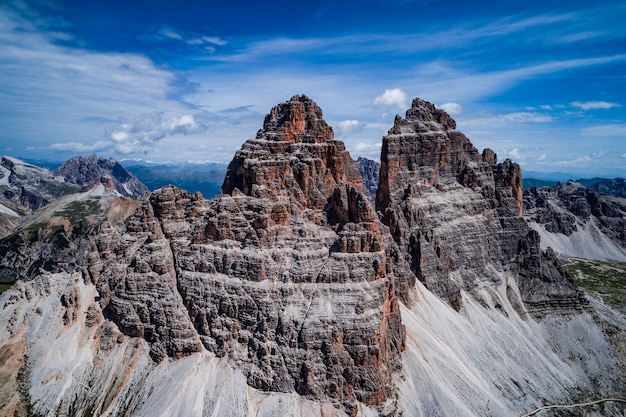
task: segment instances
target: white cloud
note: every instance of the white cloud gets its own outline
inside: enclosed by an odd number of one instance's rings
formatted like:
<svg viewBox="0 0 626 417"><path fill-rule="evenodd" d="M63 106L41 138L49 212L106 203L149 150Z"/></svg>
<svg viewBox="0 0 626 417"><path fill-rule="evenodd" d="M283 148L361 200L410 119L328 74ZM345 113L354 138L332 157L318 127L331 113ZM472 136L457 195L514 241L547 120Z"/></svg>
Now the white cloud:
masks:
<svg viewBox="0 0 626 417"><path fill-rule="evenodd" d="M510 158L519 159L520 157L520 151L518 148L514 148L508 152L508 156L512 157Z"/></svg>
<svg viewBox="0 0 626 417"><path fill-rule="evenodd" d="M92 144L87 144L76 142L54 143L44 149L55 151L79 153L84 153L99 152L111 148L111 143L107 141L98 141ZM33 150L40 150L43 148L30 148Z"/></svg>
<svg viewBox="0 0 626 417"><path fill-rule="evenodd" d="M357 120L350 119L346 120L340 121L337 127L337 134L342 135L360 131L364 128L364 125Z"/></svg>
<svg viewBox="0 0 626 417"><path fill-rule="evenodd" d="M537 159L537 162L543 162L547 160L547 155L546 153L542 153Z"/></svg>
<svg viewBox="0 0 626 417"><path fill-rule="evenodd" d="M164 37L171 39L177 40L181 40L184 38L180 34L176 32L169 28L164 27L160 30L159 30L158 34Z"/></svg>
<svg viewBox="0 0 626 417"><path fill-rule="evenodd" d="M540 105L539 108L543 110L549 111L553 110L553 107L550 105Z"/></svg>
<svg viewBox="0 0 626 417"><path fill-rule="evenodd" d="M225 45L229 42L219 37L212 37L204 36L201 38L205 43L214 44L212 45L223 46Z"/></svg>
<svg viewBox="0 0 626 417"><path fill-rule="evenodd" d="M438 107L443 110L447 112L449 115L453 116L460 115L463 111L462 105L458 103L454 102L449 102L439 105Z"/></svg>
<svg viewBox="0 0 626 417"><path fill-rule="evenodd" d="M589 101L585 102L575 101L570 103L571 106L579 108L583 110L609 109L616 107L620 107L621 105L617 103L602 101Z"/></svg>
<svg viewBox="0 0 626 417"><path fill-rule="evenodd" d="M392 89L386 89L382 95L377 96L374 100L373 104L377 106L391 106L396 107L402 110L407 108L407 101L408 97L407 93L402 90L403 89L396 88Z"/></svg>
<svg viewBox="0 0 626 417"><path fill-rule="evenodd" d="M514 112L512 113L508 113L496 115L477 116L470 119L464 120L461 123L463 127L479 127L490 128L504 126L511 124L546 123L552 122L553 118L549 115L535 112Z"/></svg>
<svg viewBox="0 0 626 417"><path fill-rule="evenodd" d="M121 154L125 154L148 151L153 147L155 142L159 141L167 136L182 135L187 135L197 133L203 133L209 128L206 124L198 122L194 116L189 114L180 116L166 116L161 112L155 112L147 114L143 114L131 121L127 121L120 124L109 132L108 136L114 143L115 150Z"/></svg>

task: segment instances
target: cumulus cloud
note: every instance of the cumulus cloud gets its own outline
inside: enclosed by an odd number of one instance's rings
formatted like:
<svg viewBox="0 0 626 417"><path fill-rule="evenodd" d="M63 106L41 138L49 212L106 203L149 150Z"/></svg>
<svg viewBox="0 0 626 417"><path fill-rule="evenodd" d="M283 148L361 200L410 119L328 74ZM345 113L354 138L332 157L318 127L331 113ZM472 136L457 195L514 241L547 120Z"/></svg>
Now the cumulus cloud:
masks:
<svg viewBox="0 0 626 417"><path fill-rule="evenodd" d="M511 150L506 154L512 158L519 159L520 157L520 152L519 148L515 148Z"/></svg>
<svg viewBox="0 0 626 417"><path fill-rule="evenodd" d="M550 105L540 105L539 108L543 110L549 111L553 110L553 107Z"/></svg>
<svg viewBox="0 0 626 417"><path fill-rule="evenodd" d="M447 112L449 115L453 116L460 115L463 111L462 105L458 103L454 102L449 102L439 105L438 107L443 110Z"/></svg>
<svg viewBox="0 0 626 417"><path fill-rule="evenodd" d="M364 128L364 125L357 120L353 120L349 119L350 120L344 120L340 122L337 127L337 134L342 135L360 131Z"/></svg>
<svg viewBox="0 0 626 417"><path fill-rule="evenodd" d="M585 102L575 101L570 103L571 106L579 108L583 110L611 109L612 108L621 106L620 104L612 102L600 101L589 101Z"/></svg>
<svg viewBox="0 0 626 417"><path fill-rule="evenodd" d="M114 143L114 147L116 151L122 154L127 154L137 152L144 152L150 149L154 143L168 136L181 135L186 135L205 132L208 128L206 124L198 121L196 116L190 114L179 116L167 116L162 112L152 112L154 113L143 114L131 121L127 121L120 124L107 132L108 138Z"/></svg>
<svg viewBox="0 0 626 417"><path fill-rule="evenodd" d="M403 89L395 88L393 89L386 89L382 95L377 96L374 100L373 104L377 106L385 106L396 107L400 109L405 109L407 106L407 101L408 97L407 93L402 90Z"/></svg>

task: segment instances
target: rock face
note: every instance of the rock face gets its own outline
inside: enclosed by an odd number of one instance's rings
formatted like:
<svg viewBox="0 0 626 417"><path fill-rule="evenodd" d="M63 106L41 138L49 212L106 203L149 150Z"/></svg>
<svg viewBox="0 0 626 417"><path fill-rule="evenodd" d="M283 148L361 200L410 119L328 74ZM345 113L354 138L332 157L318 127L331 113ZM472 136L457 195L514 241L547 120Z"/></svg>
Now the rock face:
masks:
<svg viewBox="0 0 626 417"><path fill-rule="evenodd" d="M358 157L356 161L356 165L363 179L364 188L366 193L371 199L374 203L378 187L380 165L378 162L362 157Z"/></svg>
<svg viewBox="0 0 626 417"><path fill-rule="evenodd" d="M19 230L0 241L0 273L21 279L0 298L0 397L11 403L8 414L146 416L306 416L519 415L538 406L591 392L601 397L623 397L624 358L611 347L587 311L575 285L563 271L553 250L540 251L538 233L529 229L520 214L520 170L510 160L499 164L493 151L479 154L446 114L419 99L384 139L377 213L363 190L362 181L342 142L335 140L317 105L305 96L296 96L272 109L257 137L246 142L230 164L220 198L210 200L169 185L140 201L120 196L107 180L86 192L62 198L37 211ZM605 320L615 340L622 343L626 322L601 305L597 320Z"/></svg>
<svg viewBox="0 0 626 417"><path fill-rule="evenodd" d="M103 259L90 266L90 273L98 286L104 308L127 336L142 336L151 343L151 355L157 360L189 354L204 348L226 358L246 375L249 385L263 390L298 393L308 398L332 402L349 414L356 414L357 402L393 410L392 374L400 369L400 354L404 345L404 332L399 313L397 287L406 290L414 278L398 257L398 251L362 190L362 179L342 142L333 139L332 129L327 125L318 106L306 96L297 96L271 110L256 138L246 142L231 163L223 185L224 196L212 201L170 186L157 191L129 221L125 233L111 232L111 236L100 240L99 249ZM159 301L146 306L145 297Z"/></svg>
<svg viewBox="0 0 626 417"><path fill-rule="evenodd" d="M404 251L412 270L428 289L457 306L461 290L473 292L485 285L500 283L504 272L520 276L521 299L530 310L543 311L551 304L556 308L565 305L578 310L582 301L574 283L560 268L553 254L540 252L538 235L529 229L522 217L522 181L520 167L509 160L499 163L494 152L486 148L481 155L466 137L456 129L456 123L447 113L420 99L415 99L405 118L397 116L393 127L383 139L379 187L376 198L376 204L397 243ZM510 287L507 292L515 299L515 288Z"/></svg>
<svg viewBox="0 0 626 417"><path fill-rule="evenodd" d="M603 195L572 180L567 183L560 183L553 187L532 188L524 192L524 216L546 239L553 238L550 244L554 245L556 250L566 255L602 259L626 260L626 201L620 198Z"/></svg>
<svg viewBox="0 0 626 417"><path fill-rule="evenodd" d="M50 170L26 163L20 160L9 157L2 157L0 161L0 190L4 197L30 210L35 210L48 204L61 196L79 191L80 187L67 183L61 178L56 177Z"/></svg>
<svg viewBox="0 0 626 417"><path fill-rule="evenodd" d="M125 196L138 199L149 193L150 190L133 175L115 160L112 158L109 159L99 158L95 154L88 157L79 156L70 159L54 171L54 175L61 177L67 182L78 185L90 187L102 181L103 177L111 180L119 193Z"/></svg>

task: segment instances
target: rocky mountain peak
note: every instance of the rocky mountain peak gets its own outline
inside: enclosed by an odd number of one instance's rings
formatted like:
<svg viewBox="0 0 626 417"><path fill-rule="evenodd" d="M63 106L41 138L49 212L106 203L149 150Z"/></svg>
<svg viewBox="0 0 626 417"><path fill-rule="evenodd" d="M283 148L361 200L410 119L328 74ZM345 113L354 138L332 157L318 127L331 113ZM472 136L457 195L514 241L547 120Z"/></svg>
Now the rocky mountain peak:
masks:
<svg viewBox="0 0 626 417"><path fill-rule="evenodd" d="M66 182L89 187L99 183L103 177L109 177L115 186L116 191L125 196L135 198L140 198L148 193L149 189L131 173L127 170L113 158L105 159L94 154L87 157L79 156L71 158L54 171L55 175L63 177Z"/></svg>
<svg viewBox="0 0 626 417"><path fill-rule="evenodd" d="M413 122L419 121L422 122L438 123L444 130L452 130L456 129L456 123L444 110L436 108L434 104L423 100L419 98L415 98L412 102L412 106L406 113L406 121ZM401 117L396 117L396 123L401 122Z"/></svg>
<svg viewBox="0 0 626 417"><path fill-rule="evenodd" d="M228 168L222 188L223 194L232 195L237 191L246 195L257 197L274 197L285 194L302 207L320 209L324 207L337 184L349 184L362 191L363 181L354 162L347 151L343 142L334 139L332 128L324 121L321 110L317 104L305 95L293 97L288 101L275 106L265 118L263 129L258 132L256 138L246 141L235 155Z"/></svg>
<svg viewBox="0 0 626 417"><path fill-rule="evenodd" d="M487 148L481 155L464 134L457 130L455 121L444 111L417 97L405 117L397 116L393 127L383 139L379 186L376 198L376 204L398 245L406 250L406 258L410 263L415 274L434 293L455 304L460 290L472 291L486 282L498 284L501 280L501 271L513 271L525 278L519 283L522 299L528 308L537 310L545 309L554 297L566 299L572 308L579 308L580 304L574 283L557 268L551 258L540 251L538 239L531 232L521 216L523 199L521 168L508 159L498 164L496 154ZM547 286L544 282L556 283Z"/></svg>
<svg viewBox="0 0 626 417"><path fill-rule="evenodd" d="M257 134L257 139L263 139L297 143L300 142L319 143L332 141L334 137L333 131L323 118L322 110L314 101L305 95L297 95L292 97L289 101L279 104L271 109L270 113L266 115L262 129Z"/></svg>

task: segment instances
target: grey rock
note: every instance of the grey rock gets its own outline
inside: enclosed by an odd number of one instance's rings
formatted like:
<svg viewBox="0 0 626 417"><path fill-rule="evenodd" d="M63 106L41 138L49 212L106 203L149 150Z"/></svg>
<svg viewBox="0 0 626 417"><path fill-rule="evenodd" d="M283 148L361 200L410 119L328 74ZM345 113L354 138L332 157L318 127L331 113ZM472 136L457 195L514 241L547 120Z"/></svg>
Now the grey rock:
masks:
<svg viewBox="0 0 626 417"><path fill-rule="evenodd" d="M530 230L522 217L523 196L521 171L518 165L508 160L498 164L496 154L488 148L481 154L462 133L457 130L454 120L442 110L420 99L415 99L405 118L397 116L393 127L383 139L379 187L376 198L376 206L416 276L435 294L458 306L460 289L472 292L486 283L499 284L504 272L520 273L519 284L523 299L530 310L545 311L544 303L558 310L562 302L554 299L567 299L575 309L581 308L581 300L573 280L562 271L549 254L542 254L539 248L539 239ZM537 280L552 284L536 286Z"/></svg>
<svg viewBox="0 0 626 417"><path fill-rule="evenodd" d="M128 197L139 199L147 194L151 191L129 171L112 158L107 159L97 157L95 154L88 157L77 156L68 160L54 171L54 175L62 177L66 182L89 188L105 179L107 183L111 181L111 186L121 194Z"/></svg>

